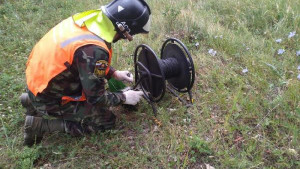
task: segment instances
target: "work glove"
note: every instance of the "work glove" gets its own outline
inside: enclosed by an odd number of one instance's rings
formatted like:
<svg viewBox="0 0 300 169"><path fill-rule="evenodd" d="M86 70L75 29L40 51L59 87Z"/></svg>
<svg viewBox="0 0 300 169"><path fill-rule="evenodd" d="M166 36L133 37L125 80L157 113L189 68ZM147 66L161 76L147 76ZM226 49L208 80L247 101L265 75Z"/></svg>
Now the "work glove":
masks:
<svg viewBox="0 0 300 169"><path fill-rule="evenodd" d="M122 81L134 82L133 81L133 75L128 71L115 71L113 75L111 76L117 80Z"/></svg>
<svg viewBox="0 0 300 169"><path fill-rule="evenodd" d="M143 93L144 92L140 91L129 90L122 93L124 94L126 99L124 103L124 104L135 105L138 103L143 95Z"/></svg>

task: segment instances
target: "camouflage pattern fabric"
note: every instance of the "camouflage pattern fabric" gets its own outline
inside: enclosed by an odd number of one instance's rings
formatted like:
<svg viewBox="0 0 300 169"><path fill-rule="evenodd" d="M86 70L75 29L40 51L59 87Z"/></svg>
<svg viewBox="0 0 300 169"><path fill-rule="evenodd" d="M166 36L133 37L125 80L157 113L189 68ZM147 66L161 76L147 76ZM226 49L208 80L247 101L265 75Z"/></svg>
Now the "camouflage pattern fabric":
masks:
<svg viewBox="0 0 300 169"><path fill-rule="evenodd" d="M100 72L107 64L109 58L108 53L98 46L92 45L87 45L76 50L72 64L68 65L68 69L52 79L44 91L35 96L29 91L28 92L32 105L36 111L27 111L33 113L35 116L46 115L53 117L65 119L66 125L66 129L72 136L77 136L112 128L115 123L115 116L110 109L111 106L116 106L125 101L125 96L120 92L110 92L105 89L107 81L105 75ZM75 98L81 96L83 90L87 99L86 101L70 102L63 105L61 100L62 96L67 96ZM110 74L113 74L114 69L110 68Z"/></svg>

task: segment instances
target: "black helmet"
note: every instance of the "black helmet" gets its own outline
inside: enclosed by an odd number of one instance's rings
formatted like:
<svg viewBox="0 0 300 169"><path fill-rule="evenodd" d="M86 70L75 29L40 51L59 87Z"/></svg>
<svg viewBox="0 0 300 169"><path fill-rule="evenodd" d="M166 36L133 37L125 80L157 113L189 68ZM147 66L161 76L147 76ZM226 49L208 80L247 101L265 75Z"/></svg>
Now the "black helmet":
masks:
<svg viewBox="0 0 300 169"><path fill-rule="evenodd" d="M102 6L102 10L107 17L111 20L115 27L117 32L123 37L121 38L125 38L123 34L126 30L130 35L134 35L140 33L147 33L149 32L150 24L150 16L151 12L149 7L145 1L143 0L114 0L106 6ZM125 30L120 30L120 25L122 25Z"/></svg>

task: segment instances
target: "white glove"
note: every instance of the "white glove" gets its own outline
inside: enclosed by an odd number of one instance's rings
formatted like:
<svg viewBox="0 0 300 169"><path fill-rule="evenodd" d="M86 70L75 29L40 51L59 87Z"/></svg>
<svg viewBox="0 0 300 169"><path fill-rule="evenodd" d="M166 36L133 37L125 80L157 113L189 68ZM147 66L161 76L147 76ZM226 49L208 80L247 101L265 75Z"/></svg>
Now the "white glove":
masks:
<svg viewBox="0 0 300 169"><path fill-rule="evenodd" d="M133 82L133 75L128 71L115 71L113 75L111 76L114 77L116 80L123 81Z"/></svg>
<svg viewBox="0 0 300 169"><path fill-rule="evenodd" d="M124 104L135 105L138 103L143 95L143 93L144 92L140 91L129 90L123 93L125 95L126 101L125 100Z"/></svg>

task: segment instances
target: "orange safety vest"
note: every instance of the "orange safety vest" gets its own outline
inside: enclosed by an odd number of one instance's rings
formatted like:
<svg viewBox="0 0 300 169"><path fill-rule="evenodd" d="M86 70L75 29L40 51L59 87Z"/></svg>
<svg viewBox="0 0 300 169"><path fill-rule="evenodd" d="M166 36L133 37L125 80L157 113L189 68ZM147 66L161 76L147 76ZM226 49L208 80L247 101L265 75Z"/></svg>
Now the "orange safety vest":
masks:
<svg viewBox="0 0 300 169"><path fill-rule="evenodd" d="M42 92L47 87L50 80L68 68L66 66L72 64L74 56L75 51L80 47L86 45L91 44L99 46L105 50L109 53L109 59L108 63L110 66L112 54L112 50L108 48L104 41L99 37L87 30L86 27L81 28L75 24L72 18L70 17L57 25L53 28L36 44L31 53L27 62L26 75L28 89L36 96L37 94ZM75 99L71 97L65 96L62 97L62 103L64 104L70 101L83 101L87 99L82 91L82 96ZM106 70L106 75L109 70L109 65Z"/></svg>

